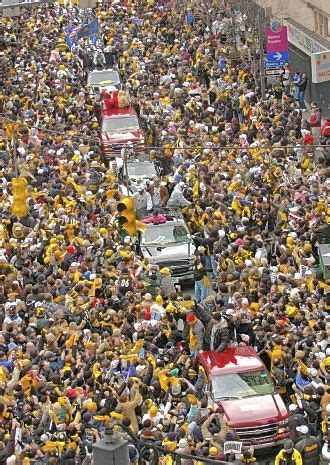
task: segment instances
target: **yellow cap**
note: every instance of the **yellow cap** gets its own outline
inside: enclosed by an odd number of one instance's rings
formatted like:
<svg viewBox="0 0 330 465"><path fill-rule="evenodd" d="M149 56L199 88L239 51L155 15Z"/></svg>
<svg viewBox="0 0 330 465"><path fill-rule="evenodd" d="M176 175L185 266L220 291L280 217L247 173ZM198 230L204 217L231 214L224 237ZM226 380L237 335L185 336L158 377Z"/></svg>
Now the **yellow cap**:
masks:
<svg viewBox="0 0 330 465"><path fill-rule="evenodd" d="M155 417L158 413L158 409L157 407L153 405L154 406L151 406L149 411L150 415L151 418Z"/></svg>
<svg viewBox="0 0 330 465"><path fill-rule="evenodd" d="M216 456L218 453L218 449L216 448L217 447L211 446L209 450L209 455L212 456Z"/></svg>

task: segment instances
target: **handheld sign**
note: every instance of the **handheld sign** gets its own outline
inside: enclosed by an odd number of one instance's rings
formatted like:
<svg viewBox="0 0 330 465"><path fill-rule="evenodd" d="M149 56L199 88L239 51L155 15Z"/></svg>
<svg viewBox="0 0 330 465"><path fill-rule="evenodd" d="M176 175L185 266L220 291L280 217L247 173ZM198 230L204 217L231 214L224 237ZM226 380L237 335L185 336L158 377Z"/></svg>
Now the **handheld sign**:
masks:
<svg viewBox="0 0 330 465"><path fill-rule="evenodd" d="M224 454L234 453L235 454L241 454L242 448L242 442L236 441L228 441L224 443Z"/></svg>

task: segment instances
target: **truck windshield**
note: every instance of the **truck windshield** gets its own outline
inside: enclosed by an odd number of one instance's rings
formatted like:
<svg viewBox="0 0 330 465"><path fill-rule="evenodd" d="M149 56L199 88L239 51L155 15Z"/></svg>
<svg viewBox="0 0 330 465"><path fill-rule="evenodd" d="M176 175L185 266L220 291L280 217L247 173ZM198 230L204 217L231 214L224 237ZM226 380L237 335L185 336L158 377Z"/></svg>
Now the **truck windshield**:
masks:
<svg viewBox="0 0 330 465"><path fill-rule="evenodd" d="M145 245L164 245L176 243L185 243L189 242L188 232L183 225L177 225L169 224L163 223L165 224L154 226L150 226L146 228L143 234L142 239L142 243Z"/></svg>
<svg viewBox="0 0 330 465"><path fill-rule="evenodd" d="M128 173L129 177L137 176L138 177L146 177L151 178L157 176L157 173L155 167L152 163L148 163L140 162L141 163L128 164Z"/></svg>
<svg viewBox="0 0 330 465"><path fill-rule="evenodd" d="M120 77L118 72L116 71L97 71L89 73L88 78L88 84L94 87L99 85L102 86L110 85L110 84L114 85L118 85L120 82Z"/></svg>
<svg viewBox="0 0 330 465"><path fill-rule="evenodd" d="M227 399L241 399L247 397L252 397L262 395L274 394L274 387L270 377L266 370L252 370L252 371L212 377L212 393L215 401Z"/></svg>
<svg viewBox="0 0 330 465"><path fill-rule="evenodd" d="M138 118L135 116L123 116L121 117L114 117L104 118L102 122L102 126L101 131L104 132L108 132L122 130L135 130L139 128Z"/></svg>

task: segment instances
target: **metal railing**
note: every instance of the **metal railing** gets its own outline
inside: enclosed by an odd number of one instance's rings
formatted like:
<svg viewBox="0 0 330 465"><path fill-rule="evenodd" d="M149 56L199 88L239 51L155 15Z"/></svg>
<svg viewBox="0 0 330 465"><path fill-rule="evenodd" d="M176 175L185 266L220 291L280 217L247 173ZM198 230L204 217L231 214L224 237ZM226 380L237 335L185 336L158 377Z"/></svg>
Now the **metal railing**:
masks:
<svg viewBox="0 0 330 465"><path fill-rule="evenodd" d="M206 464L223 465L230 465L231 462L196 455L181 453L174 451L170 451L155 441L142 440L128 428L120 423L116 424L130 437L131 442L137 450L139 454L139 458L138 461L139 465L158 465L162 456L170 456L173 458L176 465L181 465L182 460L189 459L194 461L194 463L201 462ZM106 433L107 435L107 428Z"/></svg>

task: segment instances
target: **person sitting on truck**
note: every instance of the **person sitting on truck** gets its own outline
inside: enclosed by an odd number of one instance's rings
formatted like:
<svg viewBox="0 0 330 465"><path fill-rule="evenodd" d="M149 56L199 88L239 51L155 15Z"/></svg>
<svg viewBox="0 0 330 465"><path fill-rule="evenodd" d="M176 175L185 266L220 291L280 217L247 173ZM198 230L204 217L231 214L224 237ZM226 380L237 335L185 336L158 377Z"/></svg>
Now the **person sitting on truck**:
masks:
<svg viewBox="0 0 330 465"><path fill-rule="evenodd" d="M134 205L137 215L141 215L142 213L146 211L150 212L152 209L152 201L150 193L146 191L144 186L140 185L138 188L138 191L133 194L134 204Z"/></svg>
<svg viewBox="0 0 330 465"><path fill-rule="evenodd" d="M153 205L155 208L159 208L161 206L165 206L167 203L169 198L169 194L168 189L165 182L161 182L159 178L158 177L154 177L152 181L147 188L148 192L151 194Z"/></svg>
<svg viewBox="0 0 330 465"><path fill-rule="evenodd" d="M228 325L226 321L222 316L220 312L214 312L211 319L206 328L204 339L204 350L213 350L218 353L219 353L226 349L229 343L229 330Z"/></svg>
<svg viewBox="0 0 330 465"><path fill-rule="evenodd" d="M108 110L112 108L118 108L118 91L108 92L110 91L105 91L103 94L103 99L106 110Z"/></svg>
<svg viewBox="0 0 330 465"><path fill-rule="evenodd" d="M161 224L166 223L167 220L165 216L158 212L158 210L154 210L151 217L149 217L142 219L142 222L146 224L151 224L149 223L157 224Z"/></svg>
<svg viewBox="0 0 330 465"><path fill-rule="evenodd" d="M191 205L191 202L186 199L183 194L182 189L184 184L185 183L181 182L175 186L169 199L167 203L168 208L169 207L185 207Z"/></svg>
<svg viewBox="0 0 330 465"><path fill-rule="evenodd" d="M118 93L118 97L117 99L118 103L118 107L121 108L125 108L129 107L129 101L127 95L127 94L124 90L120 90Z"/></svg>
<svg viewBox="0 0 330 465"><path fill-rule="evenodd" d="M275 465L303 465L302 457L301 456L300 452L295 449L293 441L291 439L287 439L284 443L283 448L277 455L275 459Z"/></svg>

